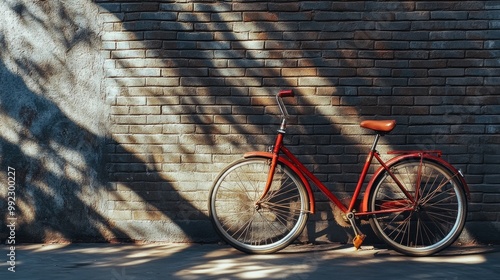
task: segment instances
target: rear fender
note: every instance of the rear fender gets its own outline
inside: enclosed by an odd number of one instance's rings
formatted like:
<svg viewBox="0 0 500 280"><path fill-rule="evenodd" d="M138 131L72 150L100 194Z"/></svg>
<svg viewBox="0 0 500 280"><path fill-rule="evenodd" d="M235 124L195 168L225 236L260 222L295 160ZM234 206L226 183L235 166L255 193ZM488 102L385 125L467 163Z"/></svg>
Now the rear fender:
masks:
<svg viewBox="0 0 500 280"><path fill-rule="evenodd" d="M434 156L433 153L425 153L424 151L423 157L434 162L442 165L454 174L458 174L457 178L458 178L464 187L467 196L470 200L470 191L468 186L461 172L439 156ZM367 212L369 208L368 206L369 202L369 196L376 180L385 170L383 167L379 167L373 175L366 188L365 193L361 207L360 212ZM417 159L421 159L421 152L412 152L397 156L391 159L385 163L389 168L399 161L413 158Z"/></svg>
<svg viewBox="0 0 500 280"><path fill-rule="evenodd" d="M315 203L314 194L310 185L308 181L302 172L291 162L287 159L278 155L278 162L282 163L293 171L299 178L302 182L306 189L308 195L309 205L309 212L315 214ZM272 160L274 154L268 152L253 151L255 152L248 152L244 154L244 158L264 158Z"/></svg>

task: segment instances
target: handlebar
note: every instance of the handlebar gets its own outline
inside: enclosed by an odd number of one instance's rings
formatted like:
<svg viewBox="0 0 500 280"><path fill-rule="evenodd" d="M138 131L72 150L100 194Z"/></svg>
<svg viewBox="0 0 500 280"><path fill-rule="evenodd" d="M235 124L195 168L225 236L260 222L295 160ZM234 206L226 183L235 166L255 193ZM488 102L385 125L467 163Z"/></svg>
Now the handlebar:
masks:
<svg viewBox="0 0 500 280"><path fill-rule="evenodd" d="M293 90L281 90L280 92L279 90L278 96L281 97L293 97L294 95Z"/></svg>
<svg viewBox="0 0 500 280"><path fill-rule="evenodd" d="M282 99L284 97L294 97L294 93L293 90L280 90L276 96L277 102L284 119L286 119L289 115L285 106Z"/></svg>

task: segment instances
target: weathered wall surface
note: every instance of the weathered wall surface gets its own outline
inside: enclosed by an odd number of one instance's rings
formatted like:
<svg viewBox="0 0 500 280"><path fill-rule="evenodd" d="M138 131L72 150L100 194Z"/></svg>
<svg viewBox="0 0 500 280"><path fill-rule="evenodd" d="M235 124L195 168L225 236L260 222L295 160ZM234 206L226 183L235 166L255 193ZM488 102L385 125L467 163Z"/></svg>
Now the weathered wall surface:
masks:
<svg viewBox="0 0 500 280"><path fill-rule="evenodd" d="M1 162L3 170L13 165L18 170L20 234L31 240L97 240L124 239L158 241L217 241L207 217L207 196L211 181L222 167L248 150L263 149L272 142L278 120L273 95L281 88L294 88L298 96L289 111L295 116L287 139L295 151L332 190L348 195L353 189L364 158L358 155L368 149L372 136L357 125L360 120L372 118L394 118L399 122L396 130L382 140L380 150L410 148L443 150L448 160L464 171L472 192L469 220L463 239L499 243L500 219L499 163L500 101L500 1L410 1L396 2L348 1L140 1L110 0L65 2L12 0L2 3L0 24ZM311 219L305 239L346 241L351 233L334 225L328 203L318 194L320 212ZM0 207L6 209L6 200L2 199Z"/></svg>
<svg viewBox="0 0 500 280"><path fill-rule="evenodd" d="M17 217L16 237L18 241L103 240L101 233L112 230L107 216L107 185L104 151L106 135L109 125L110 106L106 104L102 87L104 74L100 35L102 29L97 6L88 1L1 1L0 7L0 167L1 200L0 204L2 225L7 218ZM15 194L16 210L13 216L9 215L7 203L7 171L10 167L15 169ZM2 240L8 228L1 226Z"/></svg>

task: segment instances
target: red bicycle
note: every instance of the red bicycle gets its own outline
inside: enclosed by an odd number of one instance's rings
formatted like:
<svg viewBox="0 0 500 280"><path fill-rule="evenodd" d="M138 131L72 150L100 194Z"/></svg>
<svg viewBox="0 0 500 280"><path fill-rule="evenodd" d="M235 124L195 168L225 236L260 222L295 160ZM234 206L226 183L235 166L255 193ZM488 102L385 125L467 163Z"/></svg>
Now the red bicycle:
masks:
<svg viewBox="0 0 500 280"><path fill-rule="evenodd" d="M356 248L360 247L365 237L358 227L356 222L360 218L369 219L372 228L378 237L398 252L413 256L424 256L436 253L451 245L459 236L465 224L467 212L468 187L460 171L441 158L441 151L392 151L396 156L384 163L376 149L380 137L392 131L397 123L393 120L368 120L361 122L360 126L376 132L375 139L368 155L349 205L345 205L283 145L283 139L285 134L288 114L282 98L295 96L291 90L282 90L276 96L282 116L281 124L273 148L268 152L257 151L245 153L243 158L230 164L216 178L210 191L208 208L211 220L216 230L225 241L234 247L246 253L271 253L285 248L299 236L305 227L309 214L315 213L315 200L310 181L342 211L344 220L349 223L354 232L353 244ZM363 185L373 158L382 166L375 171L364 192L361 203L356 203L361 193Z"/></svg>

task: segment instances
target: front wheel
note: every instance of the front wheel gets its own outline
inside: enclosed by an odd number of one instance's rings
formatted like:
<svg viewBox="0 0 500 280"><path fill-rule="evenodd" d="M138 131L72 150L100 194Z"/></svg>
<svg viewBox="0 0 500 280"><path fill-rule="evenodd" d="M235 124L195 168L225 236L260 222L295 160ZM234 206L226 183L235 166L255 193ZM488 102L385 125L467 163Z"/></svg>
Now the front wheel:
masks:
<svg viewBox="0 0 500 280"><path fill-rule="evenodd" d="M439 252L453 243L459 236L465 224L467 212L467 205L466 196L462 182L459 178L460 174L453 174L447 167L428 159L424 159L421 164L421 159L417 157L399 161L390 167L391 171L411 197L417 200L412 202L386 170L375 179L373 187L369 195L369 211L388 211L385 213L373 215L370 219L371 226L378 237L400 253L413 256L426 256ZM386 210L397 210L392 212ZM403 210L408 208L413 210Z"/></svg>
<svg viewBox="0 0 500 280"><path fill-rule="evenodd" d="M271 253L283 249L297 238L305 227L307 221L309 208L307 192L302 182L294 172L281 163L277 164L272 185L266 197L259 201L265 187L270 167L270 160L266 158L250 158L239 160L231 164L221 172L213 184L209 197L209 214L215 229L224 240L234 247L246 253Z"/></svg>

